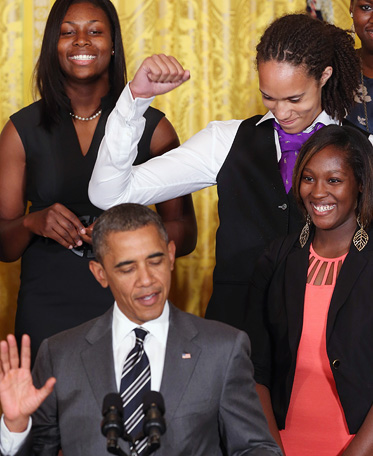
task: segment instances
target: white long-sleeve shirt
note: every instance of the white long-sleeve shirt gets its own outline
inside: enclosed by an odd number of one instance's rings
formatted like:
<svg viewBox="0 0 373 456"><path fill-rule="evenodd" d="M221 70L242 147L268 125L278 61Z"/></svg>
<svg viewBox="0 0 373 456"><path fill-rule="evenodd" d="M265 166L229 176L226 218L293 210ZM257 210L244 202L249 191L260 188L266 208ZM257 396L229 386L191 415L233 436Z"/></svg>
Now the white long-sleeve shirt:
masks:
<svg viewBox="0 0 373 456"><path fill-rule="evenodd" d="M138 166L131 166L137 154L137 145L141 137L145 124L144 113L154 98L146 99L137 98L134 100L127 84L119 99L115 108L108 118L104 137L101 144L89 186L89 196L93 204L103 209L107 209L117 204L128 202L140 203L145 205L154 204L193 192L216 184L216 178L229 152L242 120L214 121L183 144L177 148ZM338 123L323 111L305 131L311 130L317 121L326 125ZM282 157L276 129L274 135L278 160ZM274 117L269 111L257 124Z"/></svg>

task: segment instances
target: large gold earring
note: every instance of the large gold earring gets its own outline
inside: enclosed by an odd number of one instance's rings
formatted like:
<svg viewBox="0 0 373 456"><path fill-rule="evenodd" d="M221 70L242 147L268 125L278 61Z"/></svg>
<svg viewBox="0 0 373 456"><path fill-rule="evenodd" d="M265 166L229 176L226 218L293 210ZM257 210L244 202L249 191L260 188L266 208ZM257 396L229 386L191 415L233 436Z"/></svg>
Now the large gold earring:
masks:
<svg viewBox="0 0 373 456"><path fill-rule="evenodd" d="M304 247L304 246L307 242L309 237L310 231L311 218L309 214L307 214L306 219L306 223L302 229L301 233L300 234L299 241L302 248Z"/></svg>
<svg viewBox="0 0 373 456"><path fill-rule="evenodd" d="M354 245L357 249L359 251L363 250L369 240L369 237L367 233L364 229L364 227L360 219L360 215L358 215L357 219L357 223L360 229L356 232L353 238L353 243Z"/></svg>

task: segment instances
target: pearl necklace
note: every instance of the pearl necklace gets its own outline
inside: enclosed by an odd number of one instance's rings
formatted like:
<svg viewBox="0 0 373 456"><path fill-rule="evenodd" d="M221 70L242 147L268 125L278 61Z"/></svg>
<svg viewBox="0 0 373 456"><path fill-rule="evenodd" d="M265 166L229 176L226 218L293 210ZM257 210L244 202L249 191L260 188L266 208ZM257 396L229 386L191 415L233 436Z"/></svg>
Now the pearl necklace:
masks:
<svg viewBox="0 0 373 456"><path fill-rule="evenodd" d="M102 109L98 109L100 110L95 113L95 114L89 117L83 117L73 114L75 113L69 112L70 116L78 120L85 121L90 121L94 119L99 116L102 112Z"/></svg>

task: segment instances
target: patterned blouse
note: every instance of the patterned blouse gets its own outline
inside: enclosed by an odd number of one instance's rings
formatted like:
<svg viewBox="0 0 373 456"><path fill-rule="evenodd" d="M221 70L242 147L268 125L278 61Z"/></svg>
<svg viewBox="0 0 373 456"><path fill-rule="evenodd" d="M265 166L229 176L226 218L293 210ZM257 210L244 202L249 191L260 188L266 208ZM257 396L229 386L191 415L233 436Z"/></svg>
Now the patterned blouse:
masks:
<svg viewBox="0 0 373 456"><path fill-rule="evenodd" d="M361 84L359 89L355 96L355 101L356 103L346 118L351 122L360 128L373 134L373 104L372 100L373 94L373 79L365 76L364 75L363 80L364 84ZM367 121L369 130L367 130Z"/></svg>

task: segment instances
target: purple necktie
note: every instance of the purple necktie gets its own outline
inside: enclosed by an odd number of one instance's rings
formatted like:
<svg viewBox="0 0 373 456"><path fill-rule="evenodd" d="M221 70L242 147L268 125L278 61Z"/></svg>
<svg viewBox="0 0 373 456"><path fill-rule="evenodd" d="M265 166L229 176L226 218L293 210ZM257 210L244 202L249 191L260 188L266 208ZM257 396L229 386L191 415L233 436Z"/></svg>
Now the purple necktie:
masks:
<svg viewBox="0 0 373 456"><path fill-rule="evenodd" d="M278 165L286 191L288 194L292 186L292 175L297 156L301 147L311 135L324 126L323 124L318 122L310 132L302 132L295 134L286 133L277 122L273 119L273 126L277 131L282 155Z"/></svg>

